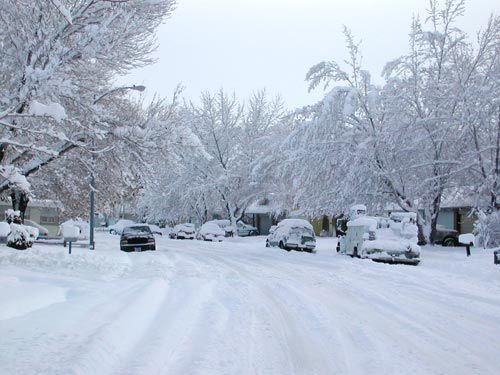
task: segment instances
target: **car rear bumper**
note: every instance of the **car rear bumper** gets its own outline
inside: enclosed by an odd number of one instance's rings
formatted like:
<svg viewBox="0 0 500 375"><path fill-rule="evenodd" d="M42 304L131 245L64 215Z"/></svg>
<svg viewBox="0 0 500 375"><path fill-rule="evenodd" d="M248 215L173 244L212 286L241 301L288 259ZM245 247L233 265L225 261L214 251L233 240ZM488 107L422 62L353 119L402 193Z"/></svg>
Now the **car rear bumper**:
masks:
<svg viewBox="0 0 500 375"><path fill-rule="evenodd" d="M122 251L131 252L152 250L152 251L156 250L155 244L148 243L146 244L121 244L120 247ZM139 249L141 250L136 250Z"/></svg>
<svg viewBox="0 0 500 375"><path fill-rule="evenodd" d="M374 252L376 253L366 254L363 257L370 259L376 262L390 263L395 264L401 264L418 265L420 262L420 258L415 254L408 254L408 255L404 252L392 254L388 254L387 252Z"/></svg>
<svg viewBox="0 0 500 375"><path fill-rule="evenodd" d="M221 242L226 237L222 236L209 235L211 234L207 235L206 235L203 237L205 241Z"/></svg>
<svg viewBox="0 0 500 375"><path fill-rule="evenodd" d="M287 242L286 247L293 249L304 250L313 250L315 249L315 245L309 244L300 244L288 243Z"/></svg>

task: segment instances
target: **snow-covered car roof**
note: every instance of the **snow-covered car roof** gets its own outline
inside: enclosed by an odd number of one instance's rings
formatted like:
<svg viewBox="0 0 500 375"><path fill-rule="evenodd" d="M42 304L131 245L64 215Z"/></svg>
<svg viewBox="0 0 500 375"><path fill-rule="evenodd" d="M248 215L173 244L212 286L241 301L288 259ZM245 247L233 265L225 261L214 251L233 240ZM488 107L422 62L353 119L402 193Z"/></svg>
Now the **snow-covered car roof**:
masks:
<svg viewBox="0 0 500 375"><path fill-rule="evenodd" d="M313 226L307 221L302 219L285 219L278 223L278 227L282 228L283 227L291 227L289 228L296 227L301 227L313 230Z"/></svg>
<svg viewBox="0 0 500 375"><path fill-rule="evenodd" d="M376 219L369 217L359 217L359 218L349 221L347 224L348 227L355 226L363 226L367 227L371 230L375 230L377 227L378 223Z"/></svg>
<svg viewBox="0 0 500 375"><path fill-rule="evenodd" d="M182 224L178 224L173 228L176 229L185 228L194 229L195 227L196 226L192 223L180 223Z"/></svg>
<svg viewBox="0 0 500 375"><path fill-rule="evenodd" d="M225 231L216 223L212 222L207 222L203 224L200 229L200 232L205 233L211 233L221 235L225 235Z"/></svg>
<svg viewBox="0 0 500 375"><path fill-rule="evenodd" d="M114 224L108 227L111 228L115 228L129 226L137 223L134 222L134 221L126 219L120 219Z"/></svg>
<svg viewBox="0 0 500 375"><path fill-rule="evenodd" d="M415 212L393 212L390 214L390 218L393 219L395 218L400 220L404 218L409 218L412 220L416 220L417 216Z"/></svg>
<svg viewBox="0 0 500 375"><path fill-rule="evenodd" d="M231 226L231 224L230 220L224 219L216 219L218 220L214 220L210 221L210 222L214 223L219 226L222 227L226 227Z"/></svg>
<svg viewBox="0 0 500 375"><path fill-rule="evenodd" d="M356 204L358 205L354 205L349 209L352 211L356 210L356 211L360 210L361 211L367 211L367 207L366 206L361 204Z"/></svg>

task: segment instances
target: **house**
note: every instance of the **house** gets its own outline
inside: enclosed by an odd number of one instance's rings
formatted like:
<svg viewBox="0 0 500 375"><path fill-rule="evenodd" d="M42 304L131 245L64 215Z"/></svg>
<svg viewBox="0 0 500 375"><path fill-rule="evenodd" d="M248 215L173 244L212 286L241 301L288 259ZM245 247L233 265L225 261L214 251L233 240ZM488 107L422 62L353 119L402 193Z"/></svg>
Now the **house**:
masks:
<svg viewBox="0 0 500 375"><path fill-rule="evenodd" d="M269 198L261 198L248 207L245 211L246 221L258 229L260 235L268 235L270 227L277 224L281 220L286 217L282 215L275 216L276 208L272 202Z"/></svg>
<svg viewBox="0 0 500 375"><path fill-rule="evenodd" d="M324 235L325 236L336 236L336 218L332 216L324 215L318 218L314 218L310 219L310 221L313 227L315 234L318 236Z"/></svg>
<svg viewBox="0 0 500 375"><path fill-rule="evenodd" d="M444 197L438 216L437 221L438 225L441 225L446 228L456 230L461 234L472 233L474 228L474 224L478 217L472 211L473 204L472 199L459 199L455 197Z"/></svg>
<svg viewBox="0 0 500 375"><path fill-rule="evenodd" d="M447 191L443 196L437 219L437 224L449 229L453 229L459 232L459 234L472 233L474 229L474 224L478 217L473 212L473 207L478 204L472 194L466 194L463 190L457 189ZM401 211L401 209L393 204L387 206L386 210L388 213ZM488 204L487 200L483 198L484 202L480 202L478 203ZM425 217L423 210L419 210L421 214Z"/></svg>
<svg viewBox="0 0 500 375"><path fill-rule="evenodd" d="M63 207L60 202L51 200L45 200L31 199L25 214L25 219L33 221L47 228L50 236L56 236L59 229L60 215ZM0 210L3 214L8 209L12 209L12 206L10 198L0 202Z"/></svg>

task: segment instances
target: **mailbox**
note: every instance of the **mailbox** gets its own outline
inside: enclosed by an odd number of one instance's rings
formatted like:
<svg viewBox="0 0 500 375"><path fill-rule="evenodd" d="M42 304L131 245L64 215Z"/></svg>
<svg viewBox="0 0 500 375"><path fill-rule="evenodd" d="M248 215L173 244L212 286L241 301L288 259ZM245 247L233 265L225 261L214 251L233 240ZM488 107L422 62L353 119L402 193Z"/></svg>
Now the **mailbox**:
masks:
<svg viewBox="0 0 500 375"><path fill-rule="evenodd" d="M69 243L69 247L68 251L70 255L71 254L72 246L72 242L77 242L80 234L80 228L77 227L72 225L63 225L61 228L62 235L64 240L64 246L66 246L66 243Z"/></svg>

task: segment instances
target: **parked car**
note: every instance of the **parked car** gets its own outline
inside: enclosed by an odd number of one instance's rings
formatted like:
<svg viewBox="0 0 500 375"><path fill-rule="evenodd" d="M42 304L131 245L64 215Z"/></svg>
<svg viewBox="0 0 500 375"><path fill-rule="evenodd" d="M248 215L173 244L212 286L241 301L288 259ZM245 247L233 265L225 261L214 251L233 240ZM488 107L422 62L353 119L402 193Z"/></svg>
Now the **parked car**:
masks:
<svg viewBox="0 0 500 375"><path fill-rule="evenodd" d="M200 240L209 241L217 241L219 242L223 240L225 236L225 231L219 227L220 226L215 223L211 221L209 221L202 225L198 232L197 238Z"/></svg>
<svg viewBox="0 0 500 375"><path fill-rule="evenodd" d="M238 236L253 236L258 235L258 229L255 227L245 223L241 221L237 221L237 230Z"/></svg>
<svg viewBox="0 0 500 375"><path fill-rule="evenodd" d="M131 226L135 224L135 222L131 220L121 219L120 220L113 225L112 225L108 227L110 235L111 234L122 234L123 229L126 227Z"/></svg>
<svg viewBox="0 0 500 375"><path fill-rule="evenodd" d="M225 231L225 237L233 237L234 233L234 231L232 226L230 220L225 219L221 219L219 220L212 220L212 222L217 224L219 227Z"/></svg>
<svg viewBox="0 0 500 375"><path fill-rule="evenodd" d="M418 265L420 261L420 248L417 244L417 236L418 230L415 224L407 217L403 218L401 222L391 221L389 227L379 225L386 222L380 220L376 217L362 216L348 222L346 234L341 236L338 241L337 252L354 257L370 259L379 262Z"/></svg>
<svg viewBox="0 0 500 375"><path fill-rule="evenodd" d="M276 246L289 251L293 249L302 251L313 252L316 245L316 240L312 225L305 220L299 219L285 219L279 223L275 229L268 235L266 242L266 247Z"/></svg>
<svg viewBox="0 0 500 375"><path fill-rule="evenodd" d="M170 238L175 239L194 239L196 235L196 232L195 225L191 223L183 223L175 226L174 227L171 233L169 234Z"/></svg>
<svg viewBox="0 0 500 375"><path fill-rule="evenodd" d="M436 227L435 243L444 246L459 246L459 232L456 230L447 228L442 225L438 224ZM390 219L395 222L400 222L406 218L412 223L416 224L416 213L407 213L395 212L390 214Z"/></svg>
<svg viewBox="0 0 500 375"><path fill-rule="evenodd" d="M172 234L173 228L169 226L165 226L164 228L161 228L162 234L163 235L169 236L170 237L171 232Z"/></svg>
<svg viewBox="0 0 500 375"><path fill-rule="evenodd" d="M247 224L242 221L237 221L237 232L238 236L249 236L258 235L258 230L257 228ZM214 220L210 221L217 224L221 228L225 231L225 237L232 237L234 234L234 230L230 220L224 219Z"/></svg>
<svg viewBox="0 0 500 375"><path fill-rule="evenodd" d="M49 233L48 229L37 223L33 221L24 219L24 225L27 226L33 227L37 229L38 229L39 235L39 237L46 237L50 234Z"/></svg>
<svg viewBox="0 0 500 375"><path fill-rule="evenodd" d="M156 250L155 239L153 234L149 226L145 224L136 224L122 228L120 240L120 250L129 252L133 251Z"/></svg>
<svg viewBox="0 0 500 375"><path fill-rule="evenodd" d="M153 234L162 235L163 235L163 231L162 230L159 226L152 224L147 224L150 228Z"/></svg>
<svg viewBox="0 0 500 375"><path fill-rule="evenodd" d="M435 243L440 244L445 247L450 246L458 246L459 244L459 232L456 230L447 228L441 225L437 225L436 230Z"/></svg>

